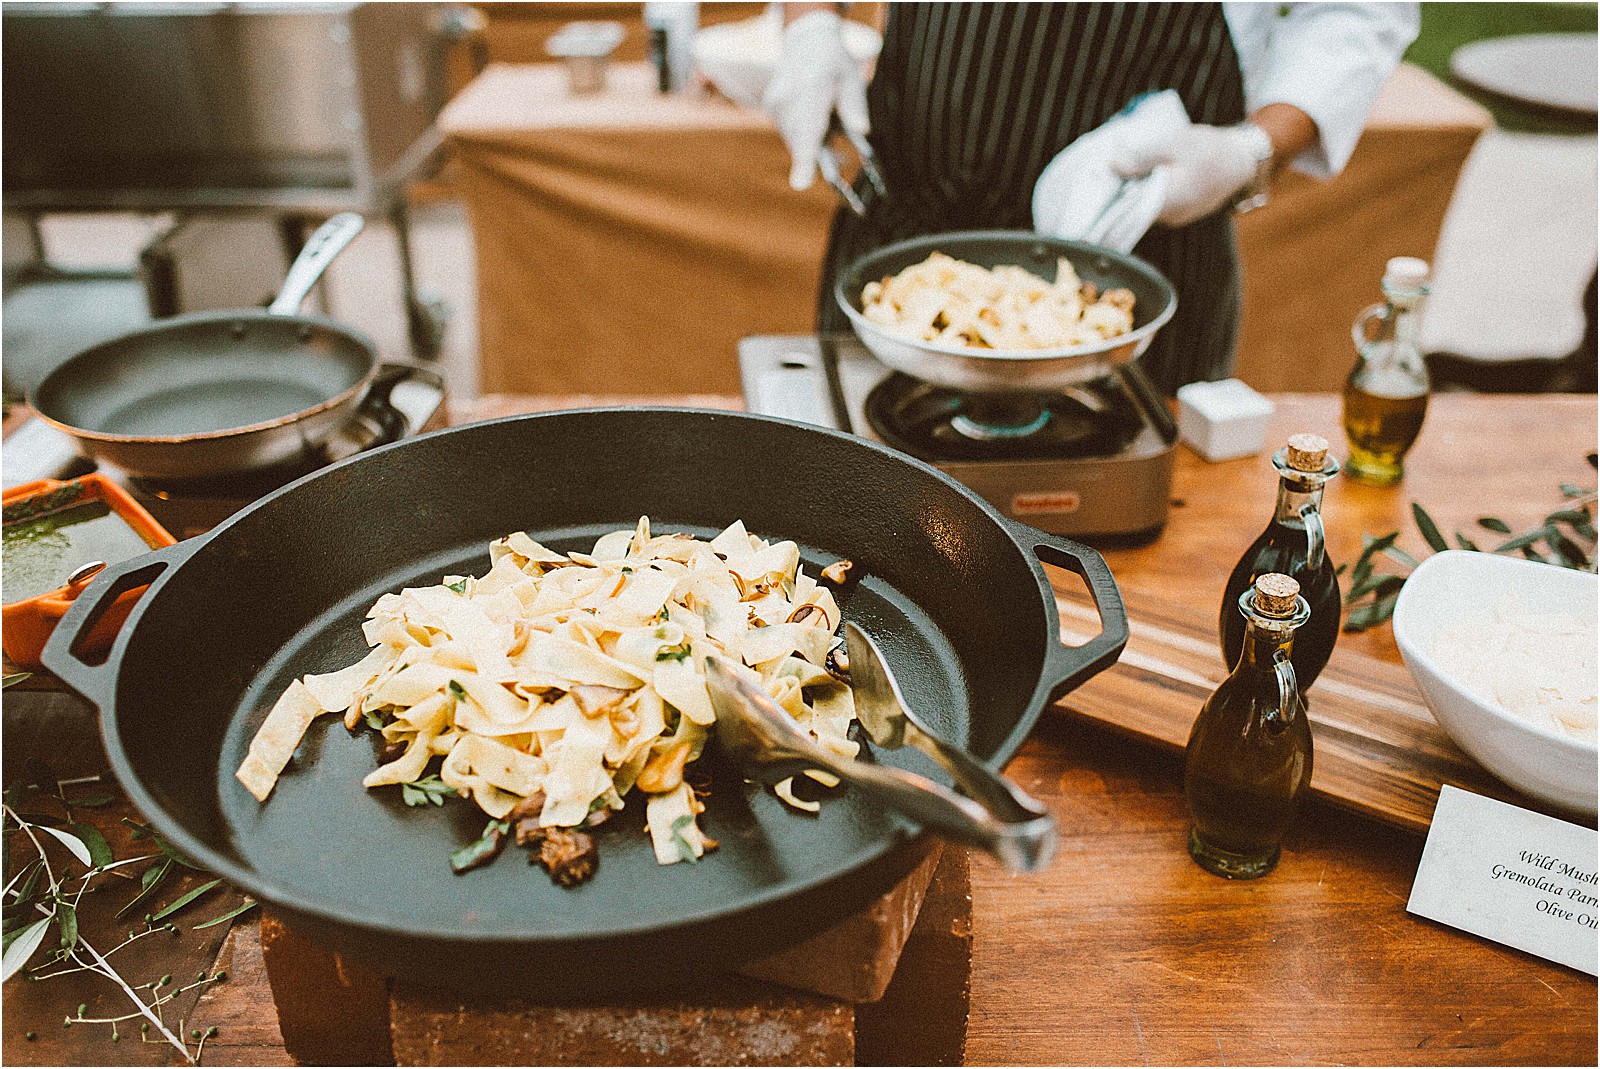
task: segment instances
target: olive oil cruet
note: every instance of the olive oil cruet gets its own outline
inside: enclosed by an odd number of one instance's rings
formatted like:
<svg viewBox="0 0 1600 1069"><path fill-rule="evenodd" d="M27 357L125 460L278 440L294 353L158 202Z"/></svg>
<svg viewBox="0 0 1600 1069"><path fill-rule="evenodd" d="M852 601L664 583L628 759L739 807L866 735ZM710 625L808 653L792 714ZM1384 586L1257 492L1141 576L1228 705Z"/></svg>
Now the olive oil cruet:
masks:
<svg viewBox="0 0 1600 1069"><path fill-rule="evenodd" d="M1342 605L1336 568L1326 554L1321 501L1326 483L1340 471L1339 463L1329 456L1328 441L1314 434L1295 434L1271 460L1280 477L1276 506L1271 522L1239 560L1228 580L1219 613L1219 630L1224 663L1235 666L1245 643L1246 622L1239 612L1240 599L1262 575L1276 572L1296 580L1311 609L1310 622L1304 621L1294 648L1293 662L1301 690L1308 690L1329 660L1338 638Z"/></svg>
<svg viewBox="0 0 1600 1069"><path fill-rule="evenodd" d="M1428 292L1429 263L1409 256L1389 259L1381 286L1386 301L1363 311L1354 323L1353 336L1359 356L1343 390L1344 425L1351 449L1346 471L1358 481L1388 486L1403 478L1403 457L1418 437L1426 415L1431 382L1418 342L1420 308Z"/></svg>
<svg viewBox="0 0 1600 1069"><path fill-rule="evenodd" d="M1192 729L1185 754L1185 790L1192 818L1188 848L1195 861L1210 872L1232 879L1250 879L1268 874L1279 860L1282 838L1293 821L1299 801L1311 778L1313 757L1310 728L1290 654L1296 632L1313 614L1296 581L1276 572L1260 576L1239 598L1236 610L1246 623L1243 647L1234 668L1204 705Z"/></svg>

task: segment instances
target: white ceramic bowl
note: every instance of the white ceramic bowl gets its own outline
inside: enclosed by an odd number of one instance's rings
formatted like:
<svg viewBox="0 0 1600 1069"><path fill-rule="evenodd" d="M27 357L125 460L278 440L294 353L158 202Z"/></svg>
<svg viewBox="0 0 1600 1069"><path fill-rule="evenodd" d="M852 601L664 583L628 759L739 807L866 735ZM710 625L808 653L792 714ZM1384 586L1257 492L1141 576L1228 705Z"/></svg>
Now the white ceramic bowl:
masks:
<svg viewBox="0 0 1600 1069"><path fill-rule="evenodd" d="M1578 739L1523 719L1466 689L1442 669L1431 653L1440 625L1467 617L1482 617L1496 612L1507 592L1514 589L1526 611L1596 615L1600 580L1593 574L1488 553L1449 551L1430 556L1411 575L1400 592L1393 618L1394 635L1407 667L1418 684L1432 712L1456 744L1501 780L1532 797L1582 814L1597 813L1597 744L1593 739Z"/></svg>
<svg viewBox="0 0 1600 1069"><path fill-rule="evenodd" d="M744 107L758 109L782 51L782 16L763 15L753 19L706 27L697 31L693 39L692 52L696 66L722 94ZM883 47L881 35L870 27L847 19L843 21L842 35L846 51L868 70Z"/></svg>

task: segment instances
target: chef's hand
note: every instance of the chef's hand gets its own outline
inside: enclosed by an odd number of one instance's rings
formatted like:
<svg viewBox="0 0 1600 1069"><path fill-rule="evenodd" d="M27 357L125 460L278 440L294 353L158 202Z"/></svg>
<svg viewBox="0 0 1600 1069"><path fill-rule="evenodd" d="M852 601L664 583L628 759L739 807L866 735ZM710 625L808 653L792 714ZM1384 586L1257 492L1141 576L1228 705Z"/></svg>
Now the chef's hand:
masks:
<svg viewBox="0 0 1600 1069"><path fill-rule="evenodd" d="M840 15L832 11L816 10L799 17L785 29L781 57L763 99L792 155L790 185L798 191L809 187L815 178L818 152L827 137L831 117L836 110L847 133L865 136L869 128L864 82L859 65L847 53L843 41Z"/></svg>
<svg viewBox="0 0 1600 1069"><path fill-rule="evenodd" d="M1190 124L1173 131L1167 136L1129 147L1111 161L1113 169L1124 178L1141 177L1160 165L1167 170L1167 194L1156 221L1171 227L1185 226L1209 215L1231 202L1254 178L1264 153L1271 159L1273 145L1269 136L1258 127L1247 125L1224 127Z"/></svg>

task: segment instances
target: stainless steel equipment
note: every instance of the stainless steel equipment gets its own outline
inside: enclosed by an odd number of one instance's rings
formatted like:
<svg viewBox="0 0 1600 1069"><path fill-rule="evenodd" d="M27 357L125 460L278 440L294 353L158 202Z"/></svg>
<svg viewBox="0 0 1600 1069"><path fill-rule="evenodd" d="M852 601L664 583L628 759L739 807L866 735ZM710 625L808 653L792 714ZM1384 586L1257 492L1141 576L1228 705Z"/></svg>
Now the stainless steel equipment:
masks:
<svg viewBox="0 0 1600 1069"><path fill-rule="evenodd" d="M1081 538L1135 541L1156 536L1166 521L1178 430L1170 412L1134 362L1116 366L1099 379L1045 394L1004 396L963 394L914 380L883 365L852 335L754 336L740 342L739 357L744 398L749 410L860 434L893 446L935 465L979 493L1005 515L1051 532Z"/></svg>
<svg viewBox="0 0 1600 1069"><path fill-rule="evenodd" d="M451 5L375 3L199 3L184 4L98 3L4 4L0 46L3 50L4 124L0 168L8 211L147 211L248 209L313 220L347 210L388 217L397 226L414 347L420 355L435 355L438 327L413 287L403 183L420 171L441 143L432 121L447 98L445 57L452 44L475 33L475 24Z"/></svg>
<svg viewBox="0 0 1600 1069"><path fill-rule="evenodd" d="M383 365L371 340L327 318L299 315L299 306L328 265L365 226L359 213L341 213L318 229L290 269L280 293L267 310L238 309L170 318L85 350L50 372L27 399L37 417L75 438L86 454L143 477L191 479L279 466L338 437L359 408L382 400L396 376L410 375L411 365Z"/></svg>
<svg viewBox="0 0 1600 1069"><path fill-rule="evenodd" d="M447 426L447 399L443 378L428 368L417 367L410 376L390 386L383 412L359 410L335 447L310 453L273 468L206 479L177 482L137 478L109 464L98 465L80 455L69 437L40 420L31 419L6 438L4 484L8 488L41 478L66 479L97 470L120 484L171 533L182 540L205 532L257 499L329 463L396 439L437 430Z"/></svg>
<svg viewBox="0 0 1600 1069"><path fill-rule="evenodd" d="M935 781L907 770L841 757L813 741L790 714L724 660L709 656L705 662L708 692L716 715L716 736L720 749L753 780L774 785L811 769L824 771L843 781L867 801L911 819L944 838L984 850L1012 872L1031 872L1048 865L1058 837L1053 816L1036 803L1021 806L1005 788L1009 783L969 757L970 767L1000 786L1001 807L992 807L987 798L968 798Z"/></svg>
<svg viewBox="0 0 1600 1069"><path fill-rule="evenodd" d="M444 101L441 5L324 3L64 4L4 5L3 26L5 117L3 172L8 206L62 207L77 201L85 206L165 209L177 206L263 205L313 210L351 206L340 197L369 205L412 172L437 141L429 126Z"/></svg>

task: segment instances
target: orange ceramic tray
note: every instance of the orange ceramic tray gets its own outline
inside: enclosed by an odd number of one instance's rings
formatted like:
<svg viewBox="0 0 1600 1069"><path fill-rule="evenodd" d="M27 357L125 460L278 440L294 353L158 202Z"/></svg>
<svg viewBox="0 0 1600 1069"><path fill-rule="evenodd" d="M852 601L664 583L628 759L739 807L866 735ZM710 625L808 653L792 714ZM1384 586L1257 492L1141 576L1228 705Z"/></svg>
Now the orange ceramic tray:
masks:
<svg viewBox="0 0 1600 1069"><path fill-rule="evenodd" d="M170 546L177 540L119 486L100 474L91 474L69 481L43 479L6 490L0 500L7 509L27 501L39 500L48 512L91 501L102 501L152 549ZM6 659L21 667L38 671L40 653L54 628L86 584L85 580L0 606L0 634ZM79 649L89 657L104 655L144 588L127 591L116 599L88 634Z"/></svg>

